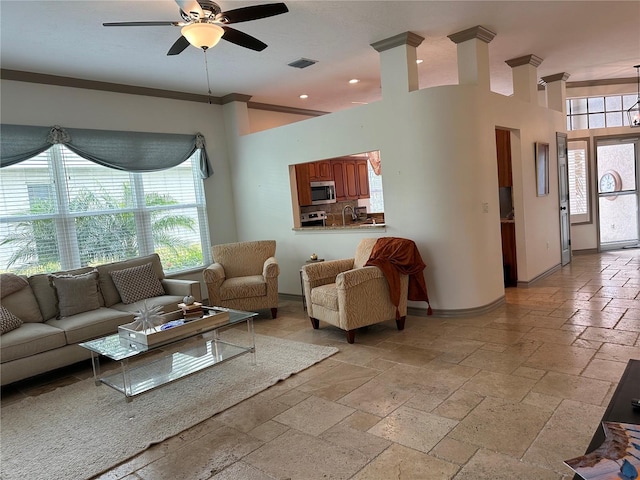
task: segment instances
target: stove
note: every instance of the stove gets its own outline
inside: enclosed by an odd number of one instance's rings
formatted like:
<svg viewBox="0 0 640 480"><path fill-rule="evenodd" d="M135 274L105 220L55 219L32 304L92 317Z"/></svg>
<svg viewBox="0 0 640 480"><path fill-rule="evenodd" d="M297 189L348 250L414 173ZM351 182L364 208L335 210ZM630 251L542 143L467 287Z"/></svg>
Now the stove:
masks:
<svg viewBox="0 0 640 480"><path fill-rule="evenodd" d="M311 212L301 213L301 226L305 227L312 226L325 226L327 216L325 211L315 211Z"/></svg>

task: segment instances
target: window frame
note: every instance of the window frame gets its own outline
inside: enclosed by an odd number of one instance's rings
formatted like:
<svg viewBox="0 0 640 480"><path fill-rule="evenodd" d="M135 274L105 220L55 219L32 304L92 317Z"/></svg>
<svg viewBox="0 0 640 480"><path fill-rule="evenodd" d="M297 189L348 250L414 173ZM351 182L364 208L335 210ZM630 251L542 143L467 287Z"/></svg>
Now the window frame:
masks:
<svg viewBox="0 0 640 480"><path fill-rule="evenodd" d="M156 252L151 225L151 213L155 211L169 212L173 210L182 210L189 209L194 211L193 218L198 231L196 235L199 239L203 262L198 266L191 265L183 269L174 270L168 269L168 273L172 275L184 273L202 268L211 263L209 232L207 220L205 191L199 165L201 150L196 150L194 154L181 164L171 168L184 168L185 163L190 163L194 192L194 201L184 201L160 206L156 205L145 205L145 175L152 175L157 172L120 172L125 175L133 193L134 201L132 205L114 209L74 211L70 208L68 194L70 184L67 175L67 169L77 157L81 162L93 163L77 155L62 144L57 144L33 158L43 157L51 184L51 198L54 203L52 212L20 215L8 214L0 216L0 222L6 225L21 222L32 222L40 220L52 220L55 225L55 238L59 264L62 270L73 269L83 267L76 230L76 219L83 217L89 217L103 214L112 215L131 213L135 221L135 231L137 246L137 256L144 256ZM0 271L6 271L15 268L15 264L9 266L0 264ZM94 163L92 168L109 170L109 167ZM153 179L147 178L147 190L152 191ZM32 267L36 269L44 264L33 262ZM7 259L11 258L11 254L7 254ZM20 168L18 163L15 167Z"/></svg>

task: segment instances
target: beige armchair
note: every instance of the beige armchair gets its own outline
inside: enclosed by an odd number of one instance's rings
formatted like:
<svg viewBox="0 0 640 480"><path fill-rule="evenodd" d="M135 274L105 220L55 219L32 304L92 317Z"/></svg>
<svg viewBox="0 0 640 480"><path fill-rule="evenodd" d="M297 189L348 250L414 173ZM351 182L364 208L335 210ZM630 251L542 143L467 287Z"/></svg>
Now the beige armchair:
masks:
<svg viewBox="0 0 640 480"><path fill-rule="evenodd" d="M303 265L302 272L305 298L309 317L314 329L318 329L321 320L346 331L347 341L354 344L356 329L381 322L396 319L397 330L403 330L406 318L409 280L407 275L400 275L400 296L398 308L391 302L389 285L381 269L375 266L365 266L377 240L377 238L362 239L356 250L354 258L329 261Z"/></svg>
<svg viewBox="0 0 640 480"><path fill-rule="evenodd" d="M276 242L272 240L253 241L215 245L211 247L214 263L205 269L203 273L208 292L209 301L210 305L250 311L269 308L271 312L272 318L276 318L278 302L278 284L279 266L275 257Z"/></svg>

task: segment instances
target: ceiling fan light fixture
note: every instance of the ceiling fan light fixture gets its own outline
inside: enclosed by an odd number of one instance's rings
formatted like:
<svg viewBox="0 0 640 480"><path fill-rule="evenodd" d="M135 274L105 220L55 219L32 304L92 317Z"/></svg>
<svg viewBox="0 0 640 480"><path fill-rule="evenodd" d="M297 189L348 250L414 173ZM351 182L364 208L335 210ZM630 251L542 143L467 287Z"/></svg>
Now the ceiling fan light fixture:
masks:
<svg viewBox="0 0 640 480"><path fill-rule="evenodd" d="M224 29L218 25L210 23L201 23L200 22L187 25L181 28L181 33L188 41L192 45L198 48L206 49L211 48L217 44L225 33Z"/></svg>

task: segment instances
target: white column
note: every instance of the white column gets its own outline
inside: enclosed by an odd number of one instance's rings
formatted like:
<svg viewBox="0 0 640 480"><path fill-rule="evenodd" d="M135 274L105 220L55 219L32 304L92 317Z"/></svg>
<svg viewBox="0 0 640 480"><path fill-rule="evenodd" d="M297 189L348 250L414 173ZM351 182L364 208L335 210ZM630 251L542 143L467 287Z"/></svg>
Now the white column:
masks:
<svg viewBox="0 0 640 480"><path fill-rule="evenodd" d="M238 136L240 136L251 133L249 120L248 107L248 103L252 96L235 93L231 93L221 98L221 102L223 106L223 110L226 124L234 130Z"/></svg>
<svg viewBox="0 0 640 480"><path fill-rule="evenodd" d="M547 101L547 108L559 111L566 115L566 81L569 77L571 75L565 72L560 73L544 77L541 79L546 83Z"/></svg>
<svg viewBox="0 0 640 480"><path fill-rule="evenodd" d="M411 32L407 32L376 42L370 45L380 53L380 60L381 64L380 69L383 98L391 96L397 93L404 94L418 89L419 85L416 48L421 44L424 38Z"/></svg>
<svg viewBox="0 0 640 480"><path fill-rule="evenodd" d="M457 44L458 79L459 85L476 85L483 89L490 90L490 75L489 62L488 43L495 37L495 33L481 26L476 26L448 36L450 40Z"/></svg>
<svg viewBox="0 0 640 480"><path fill-rule="evenodd" d="M541 64L543 60L535 55L531 54L505 61L512 69L514 97L526 102L534 104L538 104L538 95L537 91L538 87L537 67Z"/></svg>

